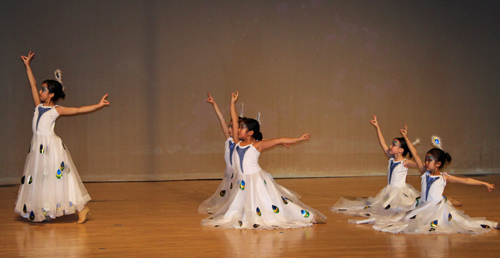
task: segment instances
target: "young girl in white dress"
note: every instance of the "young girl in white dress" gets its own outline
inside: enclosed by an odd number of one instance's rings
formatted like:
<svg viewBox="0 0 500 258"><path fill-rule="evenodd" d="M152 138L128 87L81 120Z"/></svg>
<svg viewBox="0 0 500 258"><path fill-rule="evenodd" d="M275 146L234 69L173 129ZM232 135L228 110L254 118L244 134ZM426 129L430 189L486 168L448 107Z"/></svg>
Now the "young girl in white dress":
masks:
<svg viewBox="0 0 500 258"><path fill-rule="evenodd" d="M14 211L34 222L48 221L57 217L79 212L79 219L77 223L85 222L86 216L90 209L85 204L91 199L84 187L72 160L68 149L59 137L54 134L55 121L61 115L72 115L92 112L110 104L105 95L98 104L76 108L55 105L58 99L66 97L61 82L60 70L55 72L57 80L47 80L42 83L41 90L37 90L36 82L29 64L36 54L30 52L28 56L21 57L25 65L35 106L35 110L32 125L33 135L29 149L19 192Z"/></svg>
<svg viewBox="0 0 500 258"><path fill-rule="evenodd" d="M325 221L326 217L317 211L307 206L285 191L273 179L269 174L261 169L257 161L262 151L280 144L291 144L310 139L309 133L297 138L280 138L263 140L259 124L256 120L247 118L243 120L240 127L233 123L233 138L236 143L233 159L234 168L237 172L237 181L228 200L210 217L202 221L202 225L214 227L245 229L271 229L309 227L314 223L320 223ZM238 119L234 105L239 96L233 92L231 102L231 116L234 121Z"/></svg>
<svg viewBox="0 0 500 258"><path fill-rule="evenodd" d="M411 158L405 138L394 138L391 145L387 147L380 128L377 121L377 117L373 116L371 123L376 129L379 142L385 154L389 159L388 170L388 177L387 184L375 197L363 198L358 198L354 201L346 199L342 197L339 200L330 210L334 212L344 213L349 215L369 217L380 215L386 216L393 215L401 211L407 211L411 206L420 194L414 187L406 183L406 179L409 167L416 167L415 162L405 159L408 153Z"/></svg>
<svg viewBox="0 0 500 258"><path fill-rule="evenodd" d="M210 94L209 92L207 102L212 104L216 113L219 119L223 132L226 139L225 144L225 150L224 157L226 165L224 176L221 183L213 195L206 200L202 202L197 211L201 214L211 214L221 206L228 198L230 193L233 186L234 173L232 159L235 144L233 140L233 130L232 125L233 123L231 119L228 127L222 114L217 104ZM242 118L238 118L239 120Z"/></svg>
<svg viewBox="0 0 500 258"><path fill-rule="evenodd" d="M444 189L447 183L458 183L470 185L478 185L485 186L490 193L495 188L493 184L469 178L458 177L449 175L447 172L441 172L442 167L451 161L451 156L439 148L434 148L428 151L425 158L425 164L421 161L416 150L408 140L406 127L400 131L407 142L409 142L408 146L422 175L421 186L421 197L417 199L409 211L399 214L395 216L382 219L375 219L373 228L380 231L395 233L434 234L449 234L453 233L476 234L480 234L488 232L493 228L498 228L498 222L487 221L483 218L472 218L466 215L452 206L448 200L443 194Z"/></svg>

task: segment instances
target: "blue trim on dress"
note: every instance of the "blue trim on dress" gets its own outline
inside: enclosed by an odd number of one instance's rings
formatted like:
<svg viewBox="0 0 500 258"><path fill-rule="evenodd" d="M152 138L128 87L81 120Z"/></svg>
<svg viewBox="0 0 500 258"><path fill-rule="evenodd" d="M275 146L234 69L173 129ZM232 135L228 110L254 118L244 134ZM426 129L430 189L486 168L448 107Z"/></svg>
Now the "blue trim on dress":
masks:
<svg viewBox="0 0 500 258"><path fill-rule="evenodd" d="M237 145L236 150L239 156L240 161L240 165L242 173L244 173L243 166L243 160L245 155L249 148L249 146L245 148L240 148L242 147L238 146Z"/></svg>
<svg viewBox="0 0 500 258"><path fill-rule="evenodd" d="M390 170L388 184L390 185L392 177L393 170L402 162L400 161L396 163L394 163L394 160L389 161L391 162L390 165Z"/></svg>
<svg viewBox="0 0 500 258"><path fill-rule="evenodd" d="M230 140L229 144L229 148L230 154L229 156L230 164L233 165L232 158L234 150L236 144L232 141Z"/></svg>
<svg viewBox="0 0 500 258"><path fill-rule="evenodd" d="M36 130L38 130L38 124L41 117L41 116L49 110L51 109L51 107L47 108L41 107L43 106L38 106L38 117L36 126Z"/></svg>
<svg viewBox="0 0 500 258"><path fill-rule="evenodd" d="M439 179L439 177L430 177L430 176L428 173L426 176L426 192L425 201L427 201L428 197L428 195L430 188L435 181Z"/></svg>

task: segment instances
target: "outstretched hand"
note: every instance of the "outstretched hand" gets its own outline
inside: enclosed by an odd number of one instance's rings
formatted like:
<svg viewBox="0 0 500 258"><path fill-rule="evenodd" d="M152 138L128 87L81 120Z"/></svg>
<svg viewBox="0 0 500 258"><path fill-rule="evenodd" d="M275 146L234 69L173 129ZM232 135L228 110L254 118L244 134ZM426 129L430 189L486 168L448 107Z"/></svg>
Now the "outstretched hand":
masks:
<svg viewBox="0 0 500 258"><path fill-rule="evenodd" d="M239 95L238 91L235 92L237 93L232 93L231 103L235 103L238 99Z"/></svg>
<svg viewBox="0 0 500 258"><path fill-rule="evenodd" d="M370 121L371 124L378 128L380 126L378 124L376 115L371 116L373 117L373 120Z"/></svg>
<svg viewBox="0 0 500 258"><path fill-rule="evenodd" d="M303 135L299 137L300 141L305 140L309 140L311 135L308 133L304 134Z"/></svg>
<svg viewBox="0 0 500 258"><path fill-rule="evenodd" d="M211 94L207 92L208 97L207 102L212 104L216 103L215 102L211 95L209 95Z"/></svg>
<svg viewBox="0 0 500 258"><path fill-rule="evenodd" d="M109 96L108 95L107 93L106 96L105 94L101 100L98 105L99 107L108 106L110 103L105 99Z"/></svg>
<svg viewBox="0 0 500 258"><path fill-rule="evenodd" d="M485 185L487 188L490 193L494 188L495 190L495 185L493 184L486 183Z"/></svg>
<svg viewBox="0 0 500 258"><path fill-rule="evenodd" d="M28 55L29 56L21 56L21 60L22 59L24 64L26 65L24 66L29 66L32 59L34 58L35 54L35 53L30 51Z"/></svg>
<svg viewBox="0 0 500 258"><path fill-rule="evenodd" d="M405 123L404 129L400 129L400 131L402 135L402 136L406 138L407 136L407 126Z"/></svg>

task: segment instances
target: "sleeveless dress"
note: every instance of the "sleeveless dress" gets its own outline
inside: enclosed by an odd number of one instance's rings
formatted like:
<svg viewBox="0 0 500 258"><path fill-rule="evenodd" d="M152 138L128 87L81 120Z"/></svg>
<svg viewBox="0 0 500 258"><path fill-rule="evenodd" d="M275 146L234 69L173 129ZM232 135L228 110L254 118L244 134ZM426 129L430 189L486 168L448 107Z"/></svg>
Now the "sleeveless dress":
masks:
<svg viewBox="0 0 500 258"><path fill-rule="evenodd" d="M81 211L87 202L91 199L80 178L71 158L69 151L62 141L54 132L55 123L59 115L55 107L46 107L40 104L35 109L32 125L33 135L25 164L24 171L18 196L15 207L15 211L31 221L38 222L42 221L49 217L53 219L57 217L74 213L76 210Z"/></svg>
<svg viewBox="0 0 500 258"><path fill-rule="evenodd" d="M376 219L373 228L379 231L394 233L425 234L450 234L454 233L473 234L482 234L488 232L493 228L497 227L497 222L488 221L483 218L472 218L466 215L452 206L445 196L442 195L446 185L446 179L447 173L441 173L441 175L435 176L431 175L429 170L422 175L421 186L422 193L421 197L417 199L409 211L395 216L382 219Z"/></svg>
<svg viewBox="0 0 500 258"><path fill-rule="evenodd" d="M234 168L237 173L236 183L233 188L228 200L209 218L202 220L202 225L213 227L244 229L273 229L296 228L311 226L316 216L326 219L324 215L300 202L294 193L276 183L271 175L261 169L258 163L260 153L252 144L242 147L239 142L235 148L233 159Z"/></svg>
<svg viewBox="0 0 500 258"><path fill-rule="evenodd" d="M346 199L342 197L339 200L334 206L330 208L331 211L356 216L370 217L380 215L387 216L396 214L397 212L409 210L415 200L420 194L412 185L406 183L406 177L409 169L404 166L404 160L400 161L394 161L394 157L389 160L388 171L388 185L381 190L375 197L363 198L358 198L354 201Z"/></svg>
<svg viewBox="0 0 500 258"><path fill-rule="evenodd" d="M235 144L232 138L228 138L225 143L225 152L224 156L226 165L224 176L221 183L213 195L206 200L201 203L198 209L198 213L203 214L211 214L219 208L229 197L230 191L233 187L234 172L232 158Z"/></svg>

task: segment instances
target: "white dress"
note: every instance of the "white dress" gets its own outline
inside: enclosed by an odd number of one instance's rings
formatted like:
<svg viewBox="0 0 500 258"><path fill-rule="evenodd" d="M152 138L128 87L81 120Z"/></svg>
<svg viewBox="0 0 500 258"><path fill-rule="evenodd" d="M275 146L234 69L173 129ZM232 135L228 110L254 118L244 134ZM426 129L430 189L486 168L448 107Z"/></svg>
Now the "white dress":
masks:
<svg viewBox="0 0 500 258"><path fill-rule="evenodd" d="M74 213L76 210L80 211L91 198L83 185L71 158L69 151L60 138L54 134L55 123L59 115L55 107L45 107L40 104L35 109L32 125L33 134L25 165L19 193L14 211L31 221L39 222L45 220L47 216L53 219L60 216Z"/></svg>
<svg viewBox="0 0 500 258"><path fill-rule="evenodd" d="M497 228L497 222L488 221L483 218L472 218L453 207L443 194L446 184L446 179L447 173L441 173L441 175L432 176L428 170L422 176L421 187L422 193L421 197L417 199L409 211L400 214L395 216L381 219L376 219L373 228L380 231L395 233L430 234L449 234L453 233L476 234L480 234L488 232L493 228Z"/></svg>
<svg viewBox="0 0 500 258"><path fill-rule="evenodd" d="M238 143L235 148L233 159L236 172L236 183L230 194L229 199L209 218L202 220L202 225L213 227L245 229L272 229L297 228L311 226L316 216L326 219L324 215L300 202L294 193L276 183L271 175L261 169L258 163L260 153L253 145L249 145L242 147Z"/></svg>
<svg viewBox="0 0 500 258"><path fill-rule="evenodd" d="M334 212L343 213L350 215L368 217L380 215L386 216L393 215L401 211L407 211L411 207L415 200L420 194L414 187L406 183L406 177L409 169L403 165L405 160L399 161L394 161L394 157L389 160L388 171L388 184L375 197L363 198L358 198L354 201L346 199L342 197L339 200L330 210Z"/></svg>
<svg viewBox="0 0 500 258"><path fill-rule="evenodd" d="M233 187L234 176L234 172L232 160L233 153L235 146L235 144L232 138L228 138L225 143L225 152L224 156L226 165L224 176L221 183L213 195L206 200L202 202L197 211L201 214L211 214L219 208L229 197L230 191Z"/></svg>

